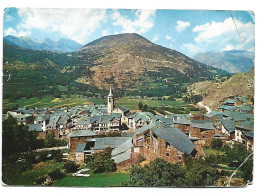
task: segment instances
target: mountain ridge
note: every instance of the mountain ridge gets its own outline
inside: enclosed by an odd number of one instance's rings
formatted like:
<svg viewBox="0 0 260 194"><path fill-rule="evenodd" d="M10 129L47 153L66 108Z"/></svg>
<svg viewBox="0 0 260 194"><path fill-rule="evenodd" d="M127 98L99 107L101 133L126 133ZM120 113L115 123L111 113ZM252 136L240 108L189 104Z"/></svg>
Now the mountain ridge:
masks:
<svg viewBox="0 0 260 194"><path fill-rule="evenodd" d="M250 70L254 65L254 53L249 51L239 50L231 50L227 51L222 51L218 52L212 51L204 53L199 53L197 54L192 58L202 63L218 68L225 70L231 73L237 73L241 72L244 73Z"/></svg>
<svg viewBox="0 0 260 194"><path fill-rule="evenodd" d="M73 52L81 48L83 45L80 44L73 40L69 39L65 39L63 38L57 41L54 41L49 38L46 38L42 41L35 40L29 37L24 36L16 37L18 36L7 35L9 36L5 36L3 40L6 43L11 44L25 48L35 50L47 51L62 52Z"/></svg>

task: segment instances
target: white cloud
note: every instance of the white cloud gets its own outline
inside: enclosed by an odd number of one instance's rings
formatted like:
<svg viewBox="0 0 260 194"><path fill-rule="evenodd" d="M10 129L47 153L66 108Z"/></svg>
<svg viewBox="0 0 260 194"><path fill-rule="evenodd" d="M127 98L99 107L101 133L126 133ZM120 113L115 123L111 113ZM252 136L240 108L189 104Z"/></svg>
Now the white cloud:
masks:
<svg viewBox="0 0 260 194"><path fill-rule="evenodd" d="M103 36L106 36L110 34L110 31L108 30L103 30L102 33Z"/></svg>
<svg viewBox="0 0 260 194"><path fill-rule="evenodd" d="M234 46L229 44L227 44L225 48L221 50L224 51L233 50L234 48Z"/></svg>
<svg viewBox="0 0 260 194"><path fill-rule="evenodd" d="M17 36L27 36L31 34L29 31L27 31L19 30L18 32L12 28L10 26L8 29L4 31L4 36L10 35Z"/></svg>
<svg viewBox="0 0 260 194"><path fill-rule="evenodd" d="M223 42L226 42L230 40L235 38L237 42L238 41L241 42L241 38L245 44L250 42L254 40L254 25L252 22L244 23L239 20L236 19L232 20L232 18L228 18L222 22L218 22L212 21L211 23L207 23L202 25L199 25L193 28L193 32L198 33L194 40L197 42L212 42L216 41L217 38L222 37L225 41ZM234 21L236 23L235 27ZM236 26L237 26L237 30L236 31Z"/></svg>
<svg viewBox="0 0 260 194"><path fill-rule="evenodd" d="M190 22L178 21L177 20L177 25L176 29L178 32L182 32L183 31L190 26Z"/></svg>
<svg viewBox="0 0 260 194"><path fill-rule="evenodd" d="M166 35L166 39L168 40L172 39L172 37L168 35Z"/></svg>
<svg viewBox="0 0 260 194"><path fill-rule="evenodd" d="M153 27L154 23L154 18L156 11L157 10L138 10L134 12L136 17L137 18L132 20L122 15L116 10L114 10L111 16L112 16L113 21L114 19L113 25L122 27L122 29L121 33L137 33L141 34L146 32L150 30Z"/></svg>
<svg viewBox="0 0 260 194"><path fill-rule="evenodd" d="M47 9L25 8L18 9L18 13L23 20L17 27L17 29L25 31L25 32L29 32L33 29L45 30L51 32L59 32L64 35L68 38L72 39L81 43L84 43L93 32L100 27L101 23L105 21L107 17L106 10L98 9Z"/></svg>
<svg viewBox="0 0 260 194"><path fill-rule="evenodd" d="M182 49L187 49L190 53L194 54L200 51L201 50L200 47L197 46L197 45L190 43L185 43L182 45Z"/></svg>

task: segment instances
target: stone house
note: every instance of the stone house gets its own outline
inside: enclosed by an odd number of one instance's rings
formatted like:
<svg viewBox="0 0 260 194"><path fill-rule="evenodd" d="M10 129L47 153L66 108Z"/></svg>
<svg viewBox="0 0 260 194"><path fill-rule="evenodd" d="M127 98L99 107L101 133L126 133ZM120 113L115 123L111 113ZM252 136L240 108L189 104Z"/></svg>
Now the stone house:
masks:
<svg viewBox="0 0 260 194"><path fill-rule="evenodd" d="M199 139L201 144L202 144L205 146L210 146L213 139L214 139L215 129L211 120L191 120L190 135L190 137L195 137Z"/></svg>
<svg viewBox="0 0 260 194"><path fill-rule="evenodd" d="M252 130L248 132L245 134L245 141L246 147L248 151L253 152L254 148L254 131Z"/></svg>
<svg viewBox="0 0 260 194"><path fill-rule="evenodd" d="M122 115L121 120L121 125L124 124L128 125L128 117L127 116L131 114L129 109L122 107L120 108L116 108L111 112L114 113L120 113Z"/></svg>
<svg viewBox="0 0 260 194"><path fill-rule="evenodd" d="M97 134L90 130L77 130L72 132L68 135L69 137L69 148L70 154L75 154L76 149L79 143L83 144L86 143L86 139L87 139L91 138L96 137Z"/></svg>
<svg viewBox="0 0 260 194"><path fill-rule="evenodd" d="M249 132L249 131L253 131L254 129L254 122L252 121L245 121L241 123L236 125L235 128L235 140L236 142L241 143L246 146L246 143L245 134Z"/></svg>

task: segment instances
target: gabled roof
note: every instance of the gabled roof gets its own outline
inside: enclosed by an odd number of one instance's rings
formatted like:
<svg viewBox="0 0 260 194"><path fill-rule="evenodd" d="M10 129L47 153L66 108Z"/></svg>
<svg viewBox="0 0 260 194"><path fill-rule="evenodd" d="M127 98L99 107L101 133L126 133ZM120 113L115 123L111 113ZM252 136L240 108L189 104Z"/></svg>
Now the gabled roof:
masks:
<svg viewBox="0 0 260 194"><path fill-rule="evenodd" d="M117 164L124 161L129 160L131 157L131 149L128 150L122 153L112 157L112 158L116 164Z"/></svg>
<svg viewBox="0 0 260 194"><path fill-rule="evenodd" d="M153 133L159 137L163 139L178 150L182 152L183 153L191 154L191 153L195 148L194 144L192 142L187 135L177 128L155 128L157 129L152 129Z"/></svg>
<svg viewBox="0 0 260 194"><path fill-rule="evenodd" d="M252 130L248 132L244 135L251 138L254 138L254 130Z"/></svg>
<svg viewBox="0 0 260 194"><path fill-rule="evenodd" d="M133 137L133 134L135 133L121 133L121 137Z"/></svg>
<svg viewBox="0 0 260 194"><path fill-rule="evenodd" d="M244 130L253 130L254 128L254 122L252 121L245 121L235 126L236 128Z"/></svg>
<svg viewBox="0 0 260 194"><path fill-rule="evenodd" d="M220 107L220 109L229 110L233 111L237 109L233 106L223 105Z"/></svg>
<svg viewBox="0 0 260 194"><path fill-rule="evenodd" d="M76 150L76 152L84 152L86 145L86 143L81 144L83 143L78 143Z"/></svg>
<svg viewBox="0 0 260 194"><path fill-rule="evenodd" d="M29 130L30 131L35 131L39 132L43 131L42 126L41 124L28 124Z"/></svg>
<svg viewBox="0 0 260 194"><path fill-rule="evenodd" d="M96 133L92 132L94 131L88 130L78 130L71 132L69 135L69 137L85 137L96 136Z"/></svg>
<svg viewBox="0 0 260 194"><path fill-rule="evenodd" d="M164 125L163 124L157 121L158 122L154 122L138 129L136 129L134 133L138 135L141 133L146 131L155 127L159 127Z"/></svg>
<svg viewBox="0 0 260 194"><path fill-rule="evenodd" d="M223 119L222 122L223 125L228 132L234 132L235 130L235 121L230 119Z"/></svg>
<svg viewBox="0 0 260 194"><path fill-rule="evenodd" d="M192 126L196 128L205 129L215 130L214 129L214 128L213 124L211 120L191 120Z"/></svg>
<svg viewBox="0 0 260 194"><path fill-rule="evenodd" d="M225 100L223 104L235 104L236 100L234 99L227 99L226 102Z"/></svg>
<svg viewBox="0 0 260 194"><path fill-rule="evenodd" d="M185 117L176 117L176 119L172 122L175 124L181 124L186 125L190 125L190 119Z"/></svg>
<svg viewBox="0 0 260 194"><path fill-rule="evenodd" d="M112 156L114 156L124 152L132 148L133 147L134 147L133 143L132 142L132 138L126 141L122 144L116 148L114 149L113 150L111 153Z"/></svg>
<svg viewBox="0 0 260 194"><path fill-rule="evenodd" d="M106 137L102 138L96 138L95 144L93 149L96 150L102 150L109 147L111 148L115 148L119 146L125 142L130 139L133 139L130 137Z"/></svg>

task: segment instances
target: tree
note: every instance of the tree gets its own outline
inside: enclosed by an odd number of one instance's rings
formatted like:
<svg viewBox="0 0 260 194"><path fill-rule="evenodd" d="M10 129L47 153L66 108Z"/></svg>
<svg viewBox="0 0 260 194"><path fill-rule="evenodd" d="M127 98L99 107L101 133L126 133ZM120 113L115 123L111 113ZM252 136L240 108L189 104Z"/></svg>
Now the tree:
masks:
<svg viewBox="0 0 260 194"><path fill-rule="evenodd" d="M46 135L44 143L46 148L50 147L54 147L55 145L55 138L54 140L55 135L53 131L52 133L50 133Z"/></svg>
<svg viewBox="0 0 260 194"><path fill-rule="evenodd" d="M142 110L143 109L143 105L142 102L139 102L138 105L139 110Z"/></svg>
<svg viewBox="0 0 260 194"><path fill-rule="evenodd" d="M8 116L8 118L3 121L2 145L2 151L4 156L27 151L32 150L30 149L40 148L41 146L40 140L37 139L35 133L31 131L29 131L28 126L23 125L18 125L16 120L12 116Z"/></svg>
<svg viewBox="0 0 260 194"><path fill-rule="evenodd" d="M146 103L143 107L142 111L145 112L149 111L148 110L148 105Z"/></svg>
<svg viewBox="0 0 260 194"><path fill-rule="evenodd" d="M85 162L90 169L95 173L105 173L112 172L116 171L116 166L114 162L115 161L111 159L111 153L112 149L110 148L108 148L103 151L104 152L97 153L87 157L85 161Z"/></svg>
<svg viewBox="0 0 260 194"><path fill-rule="evenodd" d="M176 186L178 187L185 186L185 177L186 171L184 167L177 163L178 164L171 164L162 159L156 158L155 160L148 165L143 166L145 167L137 166L133 166L130 171L130 179L123 183L124 186Z"/></svg>
<svg viewBox="0 0 260 194"><path fill-rule="evenodd" d="M214 149L220 149L222 147L223 143L220 139L214 139L211 144L211 147Z"/></svg>

